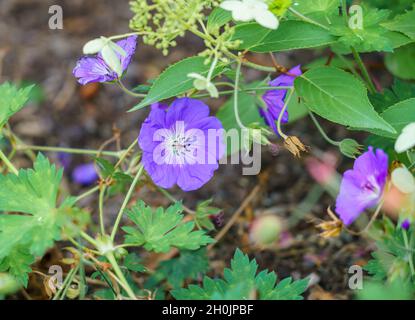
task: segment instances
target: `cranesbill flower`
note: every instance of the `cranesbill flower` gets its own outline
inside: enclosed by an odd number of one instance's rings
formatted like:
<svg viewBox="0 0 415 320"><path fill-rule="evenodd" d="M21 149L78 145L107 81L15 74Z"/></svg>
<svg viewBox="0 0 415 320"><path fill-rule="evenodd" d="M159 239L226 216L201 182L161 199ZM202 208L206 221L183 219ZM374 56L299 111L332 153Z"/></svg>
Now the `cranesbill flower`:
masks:
<svg viewBox="0 0 415 320"><path fill-rule="evenodd" d="M287 95L288 89L282 89L280 90L270 90L265 93L262 98L265 103L265 107L259 109L260 116L264 118L267 125L271 127L278 136L278 132L276 123L285 104L285 100ZM269 81L269 86L274 87L292 87L297 76L300 76L302 73L300 64L292 69L286 74L282 74L270 82ZM280 123L288 123L289 117L288 110L285 110Z"/></svg>
<svg viewBox="0 0 415 320"><path fill-rule="evenodd" d="M74 182L83 186L87 186L91 185L97 181L99 177L99 176L95 167L94 163L90 163L86 164L79 165L73 170L72 175L72 179Z"/></svg>
<svg viewBox="0 0 415 320"><path fill-rule="evenodd" d="M101 53L99 53L95 56L85 56L78 60L77 64L73 71L73 75L77 78L80 84L85 85L89 83L98 82L102 83L114 81L120 78L120 77L115 71L110 68L104 60ZM115 43L124 50L126 54L125 57L118 52L114 52L120 60L122 70L123 74L127 69L135 52L137 43L137 36L134 35Z"/></svg>
<svg viewBox="0 0 415 320"><path fill-rule="evenodd" d="M170 107L162 104L154 104L148 117L143 124L138 139L139 144L143 152L142 161L144 167L156 185L165 188L170 188L177 184L182 190L187 191L199 189L213 177L214 171L218 169L218 161L224 153L223 130L221 122L215 117L209 115L209 107L201 101L189 98L176 99Z"/></svg>
<svg viewBox="0 0 415 320"><path fill-rule="evenodd" d="M356 220L363 211L378 204L382 196L388 174L388 157L383 150L379 149L375 150L369 146L369 150L356 159L353 169L349 170L344 173L336 203L336 211L345 225L349 225Z"/></svg>
<svg viewBox="0 0 415 320"><path fill-rule="evenodd" d="M232 16L235 21L249 22L255 20L259 24L266 28L273 29L277 29L279 26L279 21L277 17L270 11L267 3L263 0L227 0L222 2L220 6L224 9L232 12Z"/></svg>
<svg viewBox="0 0 415 320"><path fill-rule="evenodd" d="M401 224L401 228L407 231L410 228L411 224L409 220L410 219L405 219Z"/></svg>

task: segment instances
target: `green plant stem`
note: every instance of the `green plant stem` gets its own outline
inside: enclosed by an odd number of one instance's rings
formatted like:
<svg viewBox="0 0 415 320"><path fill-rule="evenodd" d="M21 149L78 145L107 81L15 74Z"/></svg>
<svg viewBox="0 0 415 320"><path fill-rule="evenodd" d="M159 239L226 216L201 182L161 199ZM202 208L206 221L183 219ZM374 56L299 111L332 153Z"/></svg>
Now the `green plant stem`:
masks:
<svg viewBox="0 0 415 320"><path fill-rule="evenodd" d="M60 152L74 154L78 154L91 155L98 156L100 155L105 156L109 156L119 158L122 153L122 151L116 152L118 151L105 151L86 149L71 148L59 147L36 146L33 145L19 145L18 147L17 145L17 150L30 150L50 152Z"/></svg>
<svg viewBox="0 0 415 320"><path fill-rule="evenodd" d="M281 122L284 114L287 109L292 97L295 90L293 89L295 88L290 88L291 90L289 95L284 104L284 106L280 112L277 122L277 130L281 137L285 140L289 137L288 136L282 132L281 126Z"/></svg>
<svg viewBox="0 0 415 320"><path fill-rule="evenodd" d="M100 190L100 186L96 186L78 196L75 198L75 202L77 202L91 195Z"/></svg>
<svg viewBox="0 0 415 320"><path fill-rule="evenodd" d="M293 88L291 87L285 87L281 86L277 87L265 86L267 87L249 88L239 88L239 92L253 93L255 94L258 92L256 91L269 90L285 90ZM227 90L221 91L219 92L219 96L221 96L233 94L235 93L235 89L231 90ZM194 98L199 98L210 97L210 95L208 94L196 94L198 95L193 95Z"/></svg>
<svg viewBox="0 0 415 320"><path fill-rule="evenodd" d="M121 80L118 80L117 82L118 86L122 89L122 91L129 95L133 97L143 98L146 97L146 94L144 94L136 93L130 90L123 84Z"/></svg>
<svg viewBox="0 0 415 320"><path fill-rule="evenodd" d="M329 137L321 126L317 119L314 115L309 109L308 111L309 115L315 125L322 136L326 141L334 146L338 147L340 144L341 143L334 140Z"/></svg>
<svg viewBox="0 0 415 320"><path fill-rule="evenodd" d="M70 270L62 285L56 293L53 298L53 300L61 300L65 297L67 290L68 287L72 282L74 276L77 271L78 265L77 267Z"/></svg>
<svg viewBox="0 0 415 320"><path fill-rule="evenodd" d="M238 104L239 89L239 85L241 69L242 64L240 60L238 60L238 64L237 67L235 80L234 95L234 112L236 121L238 125L241 129L245 129L246 128L242 122L239 115Z"/></svg>
<svg viewBox="0 0 415 320"><path fill-rule="evenodd" d="M270 72L275 72L275 68L259 65L249 61L242 61L242 64L248 67L255 69L259 71ZM202 32L195 28L190 28L189 31L190 31L200 38L211 43L215 43L215 39L211 36ZM239 60L239 57L234 54L228 50L224 48L223 52L225 55L234 60Z"/></svg>
<svg viewBox="0 0 415 320"><path fill-rule="evenodd" d="M105 235L105 231L104 212L104 199L106 190L106 186L104 184L100 189L99 198L99 202L98 200L99 206L99 217L101 234L104 235Z"/></svg>
<svg viewBox="0 0 415 320"><path fill-rule="evenodd" d="M295 15L304 21L315 25L320 27L326 30L330 30L329 27L328 27L317 22L305 16L291 7L289 10Z"/></svg>
<svg viewBox="0 0 415 320"><path fill-rule="evenodd" d="M18 175L18 171L15 166L11 163L5 154L0 149L0 158L11 172L16 175Z"/></svg>
<svg viewBox="0 0 415 320"><path fill-rule="evenodd" d="M86 232L82 231L80 233L81 237L88 241L89 243L93 245L97 248L98 248L97 241L87 234Z"/></svg>
<svg viewBox="0 0 415 320"><path fill-rule="evenodd" d="M412 278L413 277L415 276L415 270L413 261L413 257L412 252L410 247L406 230L402 229L403 237L405 245L405 247L408 251L409 253L409 257L408 257L411 274Z"/></svg>
<svg viewBox="0 0 415 320"><path fill-rule="evenodd" d="M142 174L144 169L142 165L141 164L136 175L129 189L121 207L119 211L116 219L114 223L113 229L111 235L111 240L114 241L119 225L125 209L126 208L136 186Z"/></svg>
<svg viewBox="0 0 415 320"><path fill-rule="evenodd" d="M347 1L348 0L341 0L342 8L343 18L345 22L345 23L347 27L349 23L348 18Z"/></svg>
<svg viewBox="0 0 415 320"><path fill-rule="evenodd" d="M369 91L373 94L377 91L375 86L370 76L368 71L361 58L359 54L355 48L351 46L351 50L354 57L363 75L363 76L367 83Z"/></svg>
<svg viewBox="0 0 415 320"><path fill-rule="evenodd" d="M113 252L106 254L106 257L112 266L114 271L118 278L123 284L123 287L126 292L131 299L136 300L136 297L133 291L128 283L117 262L113 254Z"/></svg>

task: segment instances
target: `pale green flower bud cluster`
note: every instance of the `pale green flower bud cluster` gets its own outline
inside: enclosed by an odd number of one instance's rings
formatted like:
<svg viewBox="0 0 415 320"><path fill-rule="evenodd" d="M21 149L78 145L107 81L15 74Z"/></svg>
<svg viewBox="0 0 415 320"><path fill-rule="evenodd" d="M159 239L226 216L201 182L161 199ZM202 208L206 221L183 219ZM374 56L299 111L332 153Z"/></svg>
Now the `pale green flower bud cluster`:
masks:
<svg viewBox="0 0 415 320"><path fill-rule="evenodd" d="M132 12L136 14L130 22L130 28L142 34L144 43L154 46L162 51L167 56L169 48L177 46L175 38L184 36L186 31L193 29L197 29L198 20L203 18L203 11L212 7L218 4L217 0L135 0L130 2Z"/></svg>

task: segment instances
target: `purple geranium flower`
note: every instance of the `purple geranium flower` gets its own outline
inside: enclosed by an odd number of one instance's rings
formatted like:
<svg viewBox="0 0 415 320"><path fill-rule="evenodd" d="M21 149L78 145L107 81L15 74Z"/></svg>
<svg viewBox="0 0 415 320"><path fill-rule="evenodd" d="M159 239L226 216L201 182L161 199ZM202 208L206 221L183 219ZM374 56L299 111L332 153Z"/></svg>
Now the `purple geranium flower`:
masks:
<svg viewBox="0 0 415 320"><path fill-rule="evenodd" d="M272 128L277 135L278 133L277 128L275 123L278 119L282 109L283 109L288 90L268 90L262 97L262 98L266 105L265 108L259 108L259 112L261 116L265 120L266 124ZM296 77L302 75L301 66L299 65L290 70L288 74L284 74L279 76L275 79L273 81L269 82L269 86L276 87L291 87L294 85L294 81ZM289 118L288 110L286 110L283 115L281 122L286 123L288 122Z"/></svg>
<svg viewBox="0 0 415 320"><path fill-rule="evenodd" d="M409 230L411 224L409 220L410 219L405 219L401 224L402 229L407 230L405 231Z"/></svg>
<svg viewBox="0 0 415 320"><path fill-rule="evenodd" d="M87 186L91 185L97 181L99 177L99 176L95 167L94 163L89 163L87 164L83 164L78 166L73 170L72 175L72 179L74 182L83 186Z"/></svg>
<svg viewBox="0 0 415 320"><path fill-rule="evenodd" d="M371 146L369 150L356 159L353 169L349 170L344 173L336 203L336 211L345 225L349 225L356 220L363 211L376 205L381 199L388 174L388 157L383 150L379 149L375 152Z"/></svg>
<svg viewBox="0 0 415 320"><path fill-rule="evenodd" d="M73 71L73 75L77 78L79 83L83 85L94 82L108 82L116 80L119 78L116 72L112 70L106 63L100 53L95 56L85 56L78 60L77 64ZM137 36L134 35L115 43L119 46L126 52L126 56L122 56L119 52L115 52L120 60L123 72L125 72L127 69L135 52L137 43Z"/></svg>
<svg viewBox="0 0 415 320"><path fill-rule="evenodd" d="M196 190L205 184L213 177L214 171L218 169L218 161L224 153L223 134L223 128L221 122L215 117L209 115L209 107L201 101L189 98L176 99L170 107L162 104L153 104L150 114L143 124L138 138L139 144L143 152L142 161L144 167L151 177L156 185L165 188L171 188L176 184L184 191Z"/></svg>

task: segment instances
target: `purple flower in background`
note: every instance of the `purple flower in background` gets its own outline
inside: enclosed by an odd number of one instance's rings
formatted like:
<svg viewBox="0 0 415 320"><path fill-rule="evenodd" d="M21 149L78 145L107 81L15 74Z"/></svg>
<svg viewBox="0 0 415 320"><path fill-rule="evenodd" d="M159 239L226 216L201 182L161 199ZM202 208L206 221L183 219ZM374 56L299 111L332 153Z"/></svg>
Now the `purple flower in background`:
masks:
<svg viewBox="0 0 415 320"><path fill-rule="evenodd" d="M215 117L209 115L210 111L208 106L199 100L187 98L181 98L175 100L170 107L159 103L153 104L149 115L143 124L138 139L139 144L143 152L142 161L144 167L156 185L165 188L170 188L177 184L183 191L190 191L198 189L208 182L213 177L214 171L218 169L218 161L224 153L223 134L223 128L221 122Z"/></svg>
<svg viewBox="0 0 415 320"><path fill-rule="evenodd" d="M97 181L99 177L99 176L95 167L94 163L89 163L87 164L83 164L76 167L75 168L72 173L72 179L74 182L83 186L87 186L91 185Z"/></svg>
<svg viewBox="0 0 415 320"><path fill-rule="evenodd" d="M276 123L283 108L285 103L285 99L287 95L288 90L270 90L265 93L262 98L265 103L265 108L259 108L259 112L261 116L265 121L267 125L271 127L276 134L278 134ZM301 66L299 65L290 70L288 74L284 74L279 76L275 79L273 81L269 82L269 86L276 87L291 87L294 85L294 81L296 77L302 75ZM287 123L289 119L288 109L283 115L281 123Z"/></svg>
<svg viewBox="0 0 415 320"><path fill-rule="evenodd" d="M409 230L410 226L410 222L409 219L405 219L402 223L401 225L402 229L407 230L405 231Z"/></svg>
<svg viewBox="0 0 415 320"><path fill-rule="evenodd" d="M363 211L378 204L382 196L384 187L388 176L388 157L383 150L379 149L375 152L371 146L369 150L356 159L353 169L349 170L344 173L336 203L336 211L345 225L349 225L356 220Z"/></svg>
<svg viewBox="0 0 415 320"><path fill-rule="evenodd" d="M116 80L119 78L116 72L112 70L106 63L100 53L95 56L85 56L78 60L77 64L73 71L73 75L77 78L79 83L83 85L94 82L108 82ZM137 36L134 35L115 43L119 46L126 52L126 57L122 56L120 53L116 52L116 54L120 60L123 72L125 72L127 69L135 52L137 43Z"/></svg>

